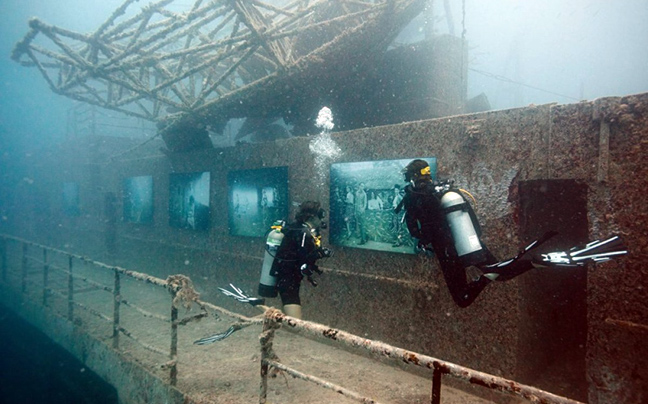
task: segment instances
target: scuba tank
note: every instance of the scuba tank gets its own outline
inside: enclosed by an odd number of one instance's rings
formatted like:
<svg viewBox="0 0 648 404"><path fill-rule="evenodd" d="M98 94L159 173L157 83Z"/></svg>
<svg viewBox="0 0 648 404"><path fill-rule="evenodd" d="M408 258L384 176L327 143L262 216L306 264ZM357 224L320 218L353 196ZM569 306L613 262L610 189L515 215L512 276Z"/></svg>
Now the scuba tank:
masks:
<svg viewBox="0 0 648 404"><path fill-rule="evenodd" d="M480 226L476 221L475 215L470 213L472 209L462 195L455 191L449 190L442 195L441 200L441 206L452 236L454 247L463 265L467 267L479 263L483 262L485 253L476 230Z"/></svg>
<svg viewBox="0 0 648 404"><path fill-rule="evenodd" d="M272 275L271 272L275 257L284 237L282 229L285 224L284 220L276 220L272 226L272 230L268 234L266 241L265 253L262 266L260 280L258 288L258 295L265 297L276 297L278 293L275 287L277 283L277 277Z"/></svg>

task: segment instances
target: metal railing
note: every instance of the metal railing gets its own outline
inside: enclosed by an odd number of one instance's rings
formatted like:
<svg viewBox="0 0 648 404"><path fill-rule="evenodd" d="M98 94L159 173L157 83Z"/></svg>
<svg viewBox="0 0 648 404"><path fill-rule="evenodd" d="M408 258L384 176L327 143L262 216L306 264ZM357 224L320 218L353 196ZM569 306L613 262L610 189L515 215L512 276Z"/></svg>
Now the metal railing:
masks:
<svg viewBox="0 0 648 404"><path fill-rule="evenodd" d="M337 329L287 316L277 309L261 305L257 307L264 311L264 318L249 318L198 299L188 277L181 275L174 275L164 280L143 273L105 264L85 257L49 247L12 236L0 235L0 278L6 284L8 269L8 241L20 244L20 282L22 294L28 294L29 276L42 272L42 290L40 294L41 305L48 306L50 293L67 299L67 319L74 322L74 308L81 308L92 315L112 324L112 347L118 349L120 345L120 335L124 335L144 348L165 356L169 359L165 366L169 371L169 381L172 386L177 384L178 327L200 319L208 315L208 309L236 319L244 326L263 323L263 329L259 339L261 344L261 378L259 402L265 404L268 390L268 375L271 367L295 377L334 391L356 401L364 403L379 403L373 399L333 383L282 364L274 353L273 346L276 330L282 326L291 331L348 348L365 350L373 356L397 364L404 364L432 371L431 404L441 403L441 387L443 374L477 386L514 396L536 403L555 404L583 404L577 401L509 380L380 342L360 337ZM163 288L170 292L170 317L152 313L124 298L121 283L123 276ZM122 326L120 321L122 306L127 306L139 315L170 324L170 344L167 352L147 343ZM110 292L113 299L113 311L112 318L75 300L75 295L89 289ZM74 272L76 260L113 274L113 287L86 278ZM58 270L67 276L67 293L60 293L50 287L51 270ZM178 308L181 304L196 304L202 309L199 314L179 319ZM54 254L66 258L67 268L56 265L52 258ZM43 260L29 255L30 247L42 250ZM30 261L42 265L38 271L30 274ZM80 282L89 287L84 289L74 288Z"/></svg>
<svg viewBox="0 0 648 404"><path fill-rule="evenodd" d="M319 340L331 341L350 348L367 350L373 356L385 359L395 364L403 363L432 371L432 385L431 404L440 404L441 394L442 375L446 375L479 386L522 398L534 403L555 404L582 404L581 402L547 392L534 387L522 384L500 377L481 372L462 366L376 341L364 338L316 323L306 321L287 316L277 309L269 308L265 311L263 330L260 338L262 355L261 366L261 374L260 403L265 404L267 392L267 377L271 366L300 379L312 382L320 386L334 391L362 403L378 403L371 398L281 364L277 360L272 347L276 329L281 325L286 326L295 331L306 334Z"/></svg>
<svg viewBox="0 0 648 404"><path fill-rule="evenodd" d="M67 252L16 237L0 234L0 276L3 282L7 282L8 272L9 242L17 242L20 252L20 291L24 296L29 294L28 288L34 275L42 274L42 283L39 295L43 306L49 306L49 296L54 295L67 300L67 320L73 323L75 319L75 307L112 325L112 347L117 350L120 346L120 336L124 335L143 348L168 358L163 367L169 369L169 382L172 386L177 384L178 327L208 316L208 309L230 316L250 325L262 323L262 319L252 319L199 300L188 277L181 275L173 275L164 280L143 273L105 264L80 255ZM169 317L153 313L129 301L123 296L122 283L123 276L166 289L170 292ZM169 324L170 338L168 351L158 348L137 336L135 332L124 327L121 322L122 305L128 307L141 316ZM112 317L78 301L74 296L89 290L104 291L112 294ZM108 273L112 273L113 281L112 287L90 279L75 272L75 262L90 265ZM60 292L51 287L52 270L56 270L66 276L66 292ZM182 318L178 314L179 305L194 305L200 306L200 313ZM67 268L54 263L55 255L67 261ZM30 254L30 249L42 250L42 260ZM37 263L36 271L32 271L31 262ZM74 287L79 284L90 286L82 289Z"/></svg>

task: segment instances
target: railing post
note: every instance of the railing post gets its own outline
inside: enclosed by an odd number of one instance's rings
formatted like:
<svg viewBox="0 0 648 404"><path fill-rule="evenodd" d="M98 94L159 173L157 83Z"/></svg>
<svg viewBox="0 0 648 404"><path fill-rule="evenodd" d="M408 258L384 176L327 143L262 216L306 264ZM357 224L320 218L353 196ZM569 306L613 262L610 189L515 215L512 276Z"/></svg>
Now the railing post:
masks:
<svg viewBox="0 0 648 404"><path fill-rule="evenodd" d="M28 270L27 259L28 247L27 243L22 242L22 255L21 268L22 272L21 277L21 291L23 294L26 292L27 286L27 268Z"/></svg>
<svg viewBox="0 0 648 404"><path fill-rule="evenodd" d="M0 255L1 253L0 269L3 283L4 282L6 281L7 273L7 241L5 237L0 237Z"/></svg>
<svg viewBox="0 0 648 404"><path fill-rule="evenodd" d="M174 288L171 293L172 294L171 313L171 333L170 358L170 384L174 387L177 383L177 356L178 328L178 309L174 303L176 296L177 292Z"/></svg>
<svg viewBox="0 0 648 404"><path fill-rule="evenodd" d="M441 396L441 384L442 372L436 367L433 372L433 381L431 399L431 404L440 404Z"/></svg>
<svg viewBox="0 0 648 404"><path fill-rule="evenodd" d="M114 280L113 297L114 301L113 320L113 333L112 337L113 341L113 348L117 349L119 347L120 313L121 294L120 289L120 274L117 268L114 268Z"/></svg>
<svg viewBox="0 0 648 404"><path fill-rule="evenodd" d="M43 306L47 306L48 288L48 277L49 267L48 262L47 249L43 247L43 289L42 302Z"/></svg>
<svg viewBox="0 0 648 404"><path fill-rule="evenodd" d="M68 318L71 323L75 319L73 318L74 312L74 295L73 272L73 259L72 255L68 255L68 280L67 278L68 285Z"/></svg>
<svg viewBox="0 0 648 404"><path fill-rule="evenodd" d="M267 396L267 380L269 368L267 361L274 358L273 351L273 342L275 331L274 321L269 317L267 311L264 320L262 333L260 337L261 349L261 365L260 374L261 378L259 404L266 404Z"/></svg>

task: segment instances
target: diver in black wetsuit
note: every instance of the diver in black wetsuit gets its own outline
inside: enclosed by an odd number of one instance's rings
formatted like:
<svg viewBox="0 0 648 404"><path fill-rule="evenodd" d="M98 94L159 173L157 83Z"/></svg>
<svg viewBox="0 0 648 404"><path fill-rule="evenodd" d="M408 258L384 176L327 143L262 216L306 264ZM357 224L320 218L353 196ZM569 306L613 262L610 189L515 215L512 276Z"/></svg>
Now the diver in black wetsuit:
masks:
<svg viewBox="0 0 648 404"><path fill-rule="evenodd" d="M405 189L405 195L401 205L397 209L404 207L406 211L405 220L411 235L418 239L418 249L422 251L433 251L438 260L449 290L455 302L461 307L467 307L474 301L482 290L493 280L504 281L509 280L535 267L560 266L581 266L589 262L605 261L614 256L628 253L617 235L602 241L592 242L581 248L574 248L568 251L543 254L539 257L533 256L528 252L558 233L549 232L529 245L514 258L504 261L498 261L481 240L481 230L474 211L459 189L453 187L451 182L436 183L432 182L428 163L419 159L411 161L403 171L405 181L410 183ZM482 273L475 281L467 281L465 269L472 266L479 268Z"/></svg>
<svg viewBox="0 0 648 404"><path fill-rule="evenodd" d="M324 211L320 207L319 202L308 201L301 204L300 209L295 218L295 222L283 229L284 237L276 254L271 271L272 275L278 278L276 287L281 297L284 313L292 317L301 318L301 303L299 294L301 282L304 277L315 287L318 283L311 277L316 272L322 274L315 262L319 259L331 256L331 251L327 248L321 246L320 229L325 228L324 217Z"/></svg>

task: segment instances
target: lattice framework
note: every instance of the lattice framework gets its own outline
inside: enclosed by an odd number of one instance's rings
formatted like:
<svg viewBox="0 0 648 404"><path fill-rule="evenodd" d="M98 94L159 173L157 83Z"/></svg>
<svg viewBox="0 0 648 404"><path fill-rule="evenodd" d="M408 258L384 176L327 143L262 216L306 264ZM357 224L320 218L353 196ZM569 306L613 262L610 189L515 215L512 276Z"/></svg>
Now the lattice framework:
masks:
<svg viewBox="0 0 648 404"><path fill-rule="evenodd" d="M23 65L37 68L53 91L76 100L157 122L168 116L188 117L217 105L223 100L263 85L268 77L286 74L301 62L300 69L304 69L304 61L317 60L318 51L350 31L379 18L387 18L421 0L276 0L271 2L256 0L194 0L189 10L177 11L173 0L161 0L145 6L132 17L126 17L126 11L136 0L127 0L93 33L82 34L47 24L38 19L32 19L29 24L31 29L15 48L11 57Z"/></svg>

